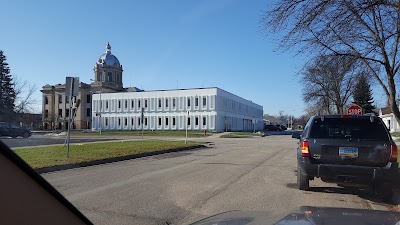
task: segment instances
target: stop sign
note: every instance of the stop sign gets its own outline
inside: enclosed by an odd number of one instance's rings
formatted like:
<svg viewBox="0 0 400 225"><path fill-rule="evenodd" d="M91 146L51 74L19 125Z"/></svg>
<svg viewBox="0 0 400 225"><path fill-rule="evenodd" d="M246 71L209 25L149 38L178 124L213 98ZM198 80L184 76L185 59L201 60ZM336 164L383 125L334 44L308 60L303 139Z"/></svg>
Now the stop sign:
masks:
<svg viewBox="0 0 400 225"><path fill-rule="evenodd" d="M353 105L349 107L347 111L348 114L358 115L362 115L362 108L360 106L356 105Z"/></svg>

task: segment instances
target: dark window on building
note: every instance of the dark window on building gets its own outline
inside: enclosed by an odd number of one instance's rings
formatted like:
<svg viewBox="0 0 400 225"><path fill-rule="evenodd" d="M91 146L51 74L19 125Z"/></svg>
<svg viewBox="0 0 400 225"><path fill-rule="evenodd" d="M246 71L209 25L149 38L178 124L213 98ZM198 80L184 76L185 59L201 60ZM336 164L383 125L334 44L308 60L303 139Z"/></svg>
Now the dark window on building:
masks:
<svg viewBox="0 0 400 225"><path fill-rule="evenodd" d="M141 106L141 102L142 101L138 100L138 108L142 107Z"/></svg>
<svg viewBox="0 0 400 225"><path fill-rule="evenodd" d="M163 119L159 118L158 125L161 126L162 122L162 120Z"/></svg>
<svg viewBox="0 0 400 225"><path fill-rule="evenodd" d="M91 95L89 93L87 96L87 103L91 103Z"/></svg>
<svg viewBox="0 0 400 225"><path fill-rule="evenodd" d="M128 125L128 121L126 117L124 120L124 125L127 126Z"/></svg>
<svg viewBox="0 0 400 225"><path fill-rule="evenodd" d="M171 101L173 101L172 104L173 102L173 106L171 106L175 108L176 106L176 99L175 98Z"/></svg>
<svg viewBox="0 0 400 225"><path fill-rule="evenodd" d="M174 118L172 118L172 125L175 126L176 124L176 119Z"/></svg>
<svg viewBox="0 0 400 225"><path fill-rule="evenodd" d="M110 72L108 72L107 79L108 82L112 82L112 73Z"/></svg>
<svg viewBox="0 0 400 225"><path fill-rule="evenodd" d="M148 100L146 98L145 103L145 108L149 107L148 106Z"/></svg>
<svg viewBox="0 0 400 225"><path fill-rule="evenodd" d="M62 103L62 95L60 95L62 94L58 95L58 102L61 103Z"/></svg>
<svg viewBox="0 0 400 225"><path fill-rule="evenodd" d="M48 110L45 110L45 114L44 117L47 118L48 116Z"/></svg>
<svg viewBox="0 0 400 225"><path fill-rule="evenodd" d="M165 107L168 107L168 99L166 99L165 102Z"/></svg>
<svg viewBox="0 0 400 225"><path fill-rule="evenodd" d="M121 124L121 120L122 119L118 118L118 126L122 125Z"/></svg>
<svg viewBox="0 0 400 225"><path fill-rule="evenodd" d="M108 118L105 118L105 125L108 126Z"/></svg>
<svg viewBox="0 0 400 225"><path fill-rule="evenodd" d="M160 98L159 101L158 107L161 108L162 106L161 107L162 103L162 100Z"/></svg>
<svg viewBox="0 0 400 225"><path fill-rule="evenodd" d="M187 101L187 106L191 107L190 106L190 98L188 98Z"/></svg>
<svg viewBox="0 0 400 225"><path fill-rule="evenodd" d="M146 118L145 118L145 122L144 120L146 127L148 123L148 119Z"/></svg>
<svg viewBox="0 0 400 225"><path fill-rule="evenodd" d="M196 126L199 125L199 118L197 116L195 119L195 124Z"/></svg>
<svg viewBox="0 0 400 225"><path fill-rule="evenodd" d="M132 100L131 103L131 108L134 108L134 100Z"/></svg>
<svg viewBox="0 0 400 225"><path fill-rule="evenodd" d="M197 96L195 99L195 106L198 107L199 105L199 100Z"/></svg>
<svg viewBox="0 0 400 225"><path fill-rule="evenodd" d="M49 97L45 96L45 103L47 106L48 102L48 98Z"/></svg>
<svg viewBox="0 0 400 225"><path fill-rule="evenodd" d="M91 115L91 108L87 108L86 115L88 117L92 116Z"/></svg>
<svg viewBox="0 0 400 225"><path fill-rule="evenodd" d="M142 119L138 118L138 126L142 125L141 124L141 120Z"/></svg>
<svg viewBox="0 0 400 225"><path fill-rule="evenodd" d="M128 102L129 101L125 100L125 109L129 108L128 107Z"/></svg>
<svg viewBox="0 0 400 225"><path fill-rule="evenodd" d="M203 106L206 106L206 97L203 97Z"/></svg>
<svg viewBox="0 0 400 225"><path fill-rule="evenodd" d="M190 125L190 118L187 118L187 125Z"/></svg>
<svg viewBox="0 0 400 225"><path fill-rule="evenodd" d="M108 101L106 101L106 109L108 109Z"/></svg>
<svg viewBox="0 0 400 225"><path fill-rule="evenodd" d="M58 112L59 117L62 117L62 109L59 109Z"/></svg>
<svg viewBox="0 0 400 225"><path fill-rule="evenodd" d="M165 118L165 125L168 126L168 118Z"/></svg>
<svg viewBox="0 0 400 225"><path fill-rule="evenodd" d="M206 117L203 117L203 125L206 125Z"/></svg>
<svg viewBox="0 0 400 225"><path fill-rule="evenodd" d="M131 122L132 127L134 124L134 119L132 117Z"/></svg>
<svg viewBox="0 0 400 225"><path fill-rule="evenodd" d="M121 101L119 99L118 103L118 107L120 110L121 106Z"/></svg>
<svg viewBox="0 0 400 225"><path fill-rule="evenodd" d="M67 109L66 112L66 117L69 117L70 112L71 111Z"/></svg>

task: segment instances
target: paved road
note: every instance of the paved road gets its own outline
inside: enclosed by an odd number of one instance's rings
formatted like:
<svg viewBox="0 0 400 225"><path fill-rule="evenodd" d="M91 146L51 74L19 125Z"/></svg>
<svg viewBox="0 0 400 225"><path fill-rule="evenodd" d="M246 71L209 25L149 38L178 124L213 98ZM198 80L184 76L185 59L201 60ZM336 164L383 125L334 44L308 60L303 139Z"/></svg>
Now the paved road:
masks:
<svg viewBox="0 0 400 225"><path fill-rule="evenodd" d="M216 139L208 138L214 142L216 146L205 149L162 155L97 166L44 174L45 178L59 190L92 221L96 224L167 224L186 224L217 213L232 210L246 210L270 212L274 214L279 214L300 206L319 206L379 209L388 210L389 206L371 201L358 195L363 196L362 192L354 192L316 180L311 182L312 190L307 192L296 189L296 167L295 152L296 140L286 136L271 136L263 138Z"/></svg>

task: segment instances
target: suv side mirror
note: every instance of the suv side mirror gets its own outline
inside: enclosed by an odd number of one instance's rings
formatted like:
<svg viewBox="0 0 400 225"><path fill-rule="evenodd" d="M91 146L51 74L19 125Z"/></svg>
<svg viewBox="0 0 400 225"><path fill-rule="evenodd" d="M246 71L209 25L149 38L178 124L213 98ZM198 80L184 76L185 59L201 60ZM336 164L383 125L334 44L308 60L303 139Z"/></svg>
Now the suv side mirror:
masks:
<svg viewBox="0 0 400 225"><path fill-rule="evenodd" d="M301 137L300 133L299 133L296 132L292 134L292 138L299 139L300 139L300 135Z"/></svg>

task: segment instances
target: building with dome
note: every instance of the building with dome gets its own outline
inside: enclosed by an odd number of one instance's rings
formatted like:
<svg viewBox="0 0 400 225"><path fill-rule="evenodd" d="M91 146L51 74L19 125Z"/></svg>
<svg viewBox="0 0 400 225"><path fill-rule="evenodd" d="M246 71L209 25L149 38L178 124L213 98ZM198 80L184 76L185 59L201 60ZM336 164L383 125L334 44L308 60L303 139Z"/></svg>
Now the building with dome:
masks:
<svg viewBox="0 0 400 225"><path fill-rule="evenodd" d="M192 130L225 131L263 130L263 107L250 101L216 87L206 88L144 91L134 87L124 88L123 83L123 68L117 57L111 53L111 45L107 43L105 52L94 65L94 78L90 84L81 82L79 86L79 94L77 98L82 103L76 110L76 115L73 126L74 129L113 130L183 130L187 129ZM53 129L64 130L68 129L69 106L70 104L65 96L65 84L50 85L46 84L41 91L43 96L42 111L43 128L48 130Z"/></svg>
<svg viewBox="0 0 400 225"><path fill-rule="evenodd" d="M91 79L91 83L80 82L79 95L76 97L82 101L76 112L76 115L73 126L74 129L90 129L92 126L92 108L91 104L92 100L92 94L101 92L104 93L109 93L129 91L141 91L136 88L123 88L123 82L122 78L123 72L123 68L116 56L111 53L111 45L107 42L106 51L103 55L102 54L94 66L94 79ZM69 108L69 100L65 95L65 84L61 84L51 85L47 84L42 87L42 118L43 128L47 130L55 129L58 130L66 130L68 126Z"/></svg>

